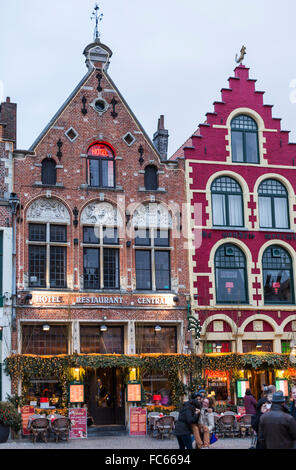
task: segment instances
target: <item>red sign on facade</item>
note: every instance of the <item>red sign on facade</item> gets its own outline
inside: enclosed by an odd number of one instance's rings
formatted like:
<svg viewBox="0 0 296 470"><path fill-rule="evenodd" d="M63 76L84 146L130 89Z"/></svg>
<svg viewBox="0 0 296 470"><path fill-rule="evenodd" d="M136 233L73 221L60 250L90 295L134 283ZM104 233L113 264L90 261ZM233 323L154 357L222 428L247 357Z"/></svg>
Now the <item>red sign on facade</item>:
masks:
<svg viewBox="0 0 296 470"><path fill-rule="evenodd" d="M147 409L143 408L135 407L130 407L130 420L129 422L130 426L130 430L129 434L132 436L142 436L147 434Z"/></svg>
<svg viewBox="0 0 296 470"><path fill-rule="evenodd" d="M34 410L35 411L33 406L24 406L21 408L22 426L22 431L23 435L30 435L31 432L27 428L29 417L30 416L34 414Z"/></svg>
<svg viewBox="0 0 296 470"><path fill-rule="evenodd" d="M87 438L87 409L85 408L71 408L73 409L69 409L69 418L71 421L70 439Z"/></svg>

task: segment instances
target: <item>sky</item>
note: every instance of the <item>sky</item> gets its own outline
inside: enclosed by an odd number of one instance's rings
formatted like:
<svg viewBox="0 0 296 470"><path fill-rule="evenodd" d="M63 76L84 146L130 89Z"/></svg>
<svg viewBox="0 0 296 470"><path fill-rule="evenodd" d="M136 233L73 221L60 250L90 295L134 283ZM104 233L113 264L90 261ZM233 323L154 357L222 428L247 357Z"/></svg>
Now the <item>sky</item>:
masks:
<svg viewBox="0 0 296 470"><path fill-rule="evenodd" d="M99 0L99 7L104 16L100 26L102 42L111 48L113 54L108 72L150 137L155 133L159 115L164 114L166 127L169 131L169 155L173 154L197 128L199 123L204 122L206 113L213 110L213 102L220 99L220 89L228 86L227 79L231 76L236 65L235 56L244 44L248 48L244 64L250 68L250 77L257 79L256 90L266 91L263 102L274 105L273 116L282 119L282 129L291 130L290 141L296 141L296 52L294 34L295 28L296 0L284 0L280 2L273 0L207 0ZM12 101L18 103L18 148L27 150L87 71L82 53L86 45L92 42L94 25L90 18L95 0L53 0L46 2L39 0L0 0L0 99L10 96Z"/></svg>

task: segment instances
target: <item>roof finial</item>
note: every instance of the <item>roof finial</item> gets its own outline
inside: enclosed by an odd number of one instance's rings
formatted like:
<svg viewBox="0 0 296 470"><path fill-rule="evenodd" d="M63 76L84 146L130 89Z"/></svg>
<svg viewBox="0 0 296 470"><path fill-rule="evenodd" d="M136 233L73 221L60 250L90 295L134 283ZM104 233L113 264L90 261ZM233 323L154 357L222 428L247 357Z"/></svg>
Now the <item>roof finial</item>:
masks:
<svg viewBox="0 0 296 470"><path fill-rule="evenodd" d="M244 61L244 57L246 54L246 47L244 46L243 45L240 52L240 56L238 57L237 53L235 59L237 63L242 64L243 59Z"/></svg>
<svg viewBox="0 0 296 470"><path fill-rule="evenodd" d="M100 7L99 7L97 3L96 2L94 9L93 14L92 12L91 20L95 19L95 23L94 38L94 42L99 41L100 41L100 34L98 26L99 25L99 21L102 21L103 15L103 13L99 14Z"/></svg>

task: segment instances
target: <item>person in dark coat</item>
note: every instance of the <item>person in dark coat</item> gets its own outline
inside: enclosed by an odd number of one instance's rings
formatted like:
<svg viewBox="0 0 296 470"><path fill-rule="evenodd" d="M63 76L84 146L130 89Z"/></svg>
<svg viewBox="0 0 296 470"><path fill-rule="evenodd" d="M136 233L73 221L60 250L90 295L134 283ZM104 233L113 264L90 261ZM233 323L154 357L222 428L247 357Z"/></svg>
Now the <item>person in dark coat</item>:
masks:
<svg viewBox="0 0 296 470"><path fill-rule="evenodd" d="M257 402L252 394L250 389L248 388L247 387L246 392L244 398L244 405L246 413L247 414L253 415L256 414L256 408Z"/></svg>
<svg viewBox="0 0 296 470"><path fill-rule="evenodd" d="M192 429L192 425L197 423L199 418L200 408L200 404L196 398L184 403L179 413L179 416L175 426L174 433L178 441L179 447L181 449L192 449L192 445L191 434L193 433Z"/></svg>
<svg viewBox="0 0 296 470"><path fill-rule="evenodd" d="M291 449L296 448L296 423L293 417L289 413L289 411L285 404L285 398L282 391L278 391L273 394L271 408L269 412L263 414L260 419L258 440L261 442L261 448L270 449Z"/></svg>
<svg viewBox="0 0 296 470"><path fill-rule="evenodd" d="M296 388L295 384L292 388L291 393L292 397L292 401L290 407L290 413L295 420L296 420Z"/></svg>

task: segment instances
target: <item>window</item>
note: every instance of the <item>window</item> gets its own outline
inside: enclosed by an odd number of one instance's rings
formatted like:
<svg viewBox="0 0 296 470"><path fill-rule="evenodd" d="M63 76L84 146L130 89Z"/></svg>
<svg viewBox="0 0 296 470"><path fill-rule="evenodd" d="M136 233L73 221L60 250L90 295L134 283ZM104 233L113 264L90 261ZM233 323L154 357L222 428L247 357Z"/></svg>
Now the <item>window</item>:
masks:
<svg viewBox="0 0 296 470"><path fill-rule="evenodd" d="M120 284L119 279L120 270L119 269L119 249L113 245L119 245L118 230L119 229L112 227L95 226L97 227L83 227L83 241L84 245L83 256L84 284L84 289L119 289Z"/></svg>
<svg viewBox="0 0 296 470"><path fill-rule="evenodd" d="M253 119L246 115L238 115L232 120L231 125L232 156L233 162L250 163L259 163L258 133L258 128L256 123Z"/></svg>
<svg viewBox="0 0 296 470"><path fill-rule="evenodd" d="M215 267L216 289L217 303L238 303L236 304L248 303L248 299L246 279L246 262L244 254L236 245L226 244L218 248L215 257Z"/></svg>
<svg viewBox="0 0 296 470"><path fill-rule="evenodd" d="M273 341L263 341L259 340L251 341L253 340L247 341L243 340L242 343L243 349L243 353L249 353L261 351L264 352L273 352Z"/></svg>
<svg viewBox="0 0 296 470"><path fill-rule="evenodd" d="M66 326L52 326L51 324L49 331L43 331L43 325L23 325L22 330L22 354L51 355L64 354L68 354L68 330Z"/></svg>
<svg viewBox="0 0 296 470"><path fill-rule="evenodd" d="M286 354L290 354L291 350L291 341L289 340L281 340L281 353Z"/></svg>
<svg viewBox="0 0 296 470"><path fill-rule="evenodd" d="M94 326L84 326L80 325L80 347L81 353L88 354L94 353L101 354L124 354L124 346L123 327L117 326L108 326L107 332L100 332L100 325Z"/></svg>
<svg viewBox="0 0 296 470"><path fill-rule="evenodd" d="M274 245L266 249L264 253L262 262L263 266L264 297L265 303L294 303L293 278L292 263L290 255L284 249L279 246Z"/></svg>
<svg viewBox="0 0 296 470"><path fill-rule="evenodd" d="M67 268L67 227L63 225L48 224L29 224L29 287L59 288L65 288L67 284L66 278Z"/></svg>
<svg viewBox="0 0 296 470"><path fill-rule="evenodd" d="M162 326L160 331L155 331L154 325L152 326L144 326L136 325L136 354L147 353L177 353L177 332L175 326Z"/></svg>
<svg viewBox="0 0 296 470"><path fill-rule="evenodd" d="M289 228L288 203L288 195L286 189L278 180L268 179L261 183L258 190L259 198L259 212L260 228L273 228L282 229Z"/></svg>
<svg viewBox="0 0 296 470"><path fill-rule="evenodd" d="M142 378L142 382L146 397L149 403L152 403L156 401L159 401L162 406L171 406L171 385L167 373L155 372L150 373L144 372ZM160 394L160 400L155 400L159 397Z"/></svg>
<svg viewBox="0 0 296 470"><path fill-rule="evenodd" d="M89 148L88 153L87 163L88 185L94 187L106 187L106 188L115 186L115 170L114 155L112 151L109 146L100 143L96 143Z"/></svg>
<svg viewBox="0 0 296 470"><path fill-rule="evenodd" d="M144 180L144 185L146 190L157 190L158 188L158 173L157 175L158 170L157 167L156 167L152 165L148 165L145 169Z"/></svg>
<svg viewBox="0 0 296 470"><path fill-rule="evenodd" d="M137 248L135 253L136 263L136 288L140 290L170 290L170 251L164 248L169 246L170 235L168 230L154 229L147 229L135 228L135 245Z"/></svg>
<svg viewBox="0 0 296 470"><path fill-rule="evenodd" d="M56 164L54 160L47 158L42 161L41 177L42 183L44 185L56 185Z"/></svg>
<svg viewBox="0 0 296 470"><path fill-rule="evenodd" d="M240 186L234 179L227 177L220 177L214 181L211 187L212 199L212 203L213 225L216 226L242 227L244 225L243 216L243 204L242 191Z"/></svg>

